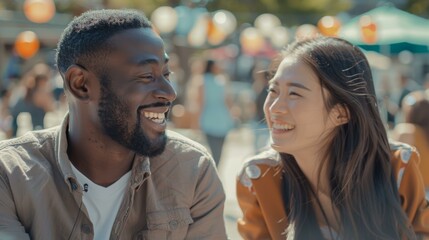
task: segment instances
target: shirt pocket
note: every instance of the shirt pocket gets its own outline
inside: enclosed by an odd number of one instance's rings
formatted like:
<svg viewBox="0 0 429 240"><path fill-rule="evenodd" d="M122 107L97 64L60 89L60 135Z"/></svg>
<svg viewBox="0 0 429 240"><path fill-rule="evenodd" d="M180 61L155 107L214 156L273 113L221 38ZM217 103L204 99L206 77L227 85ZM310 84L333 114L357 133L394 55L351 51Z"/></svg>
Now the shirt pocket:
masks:
<svg viewBox="0 0 429 240"><path fill-rule="evenodd" d="M193 220L190 213L190 210L186 208L177 209L162 211L147 213L147 226L148 230L144 230L137 235L138 240L167 240L185 239L188 230L188 226L193 223Z"/></svg>

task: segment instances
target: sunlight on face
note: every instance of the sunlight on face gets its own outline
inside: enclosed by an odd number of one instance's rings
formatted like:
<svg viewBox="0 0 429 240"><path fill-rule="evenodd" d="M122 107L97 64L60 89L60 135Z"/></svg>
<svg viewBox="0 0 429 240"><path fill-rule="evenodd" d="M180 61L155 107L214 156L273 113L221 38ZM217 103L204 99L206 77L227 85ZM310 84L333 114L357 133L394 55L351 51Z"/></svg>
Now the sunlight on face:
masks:
<svg viewBox="0 0 429 240"><path fill-rule="evenodd" d="M276 150L294 155L304 152L308 153L313 152L315 153L323 148L326 137L332 130L335 127L333 122L328 120L328 115L324 103L327 94L323 95L326 90L322 91L319 79L312 69L302 62L290 57L286 57L281 63L269 86L269 93L265 102L264 109L267 121L271 131L272 147Z"/></svg>

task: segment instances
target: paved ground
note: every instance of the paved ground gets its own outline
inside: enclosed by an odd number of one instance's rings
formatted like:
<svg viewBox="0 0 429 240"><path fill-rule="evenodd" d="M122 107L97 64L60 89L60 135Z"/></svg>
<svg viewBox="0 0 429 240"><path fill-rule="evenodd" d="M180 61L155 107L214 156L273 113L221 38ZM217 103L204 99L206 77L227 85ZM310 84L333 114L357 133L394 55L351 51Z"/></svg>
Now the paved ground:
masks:
<svg viewBox="0 0 429 240"><path fill-rule="evenodd" d="M225 147L219 167L219 174L224 186L226 194L225 215L226 229L231 240L241 239L237 231L236 222L237 218L242 215L236 200L235 186L236 176L244 160L253 154L253 135L251 130L246 128L243 128L232 131L227 137Z"/></svg>
<svg viewBox="0 0 429 240"><path fill-rule="evenodd" d="M237 231L236 224L236 220L241 214L241 212L236 201L235 186L235 182L236 176L244 160L253 154L253 135L251 129L247 128L234 129L229 133L226 139L225 144L218 171L226 193L225 218L226 227L228 235L231 240L237 240L241 239ZM207 146L206 141L199 131L191 130L175 130Z"/></svg>

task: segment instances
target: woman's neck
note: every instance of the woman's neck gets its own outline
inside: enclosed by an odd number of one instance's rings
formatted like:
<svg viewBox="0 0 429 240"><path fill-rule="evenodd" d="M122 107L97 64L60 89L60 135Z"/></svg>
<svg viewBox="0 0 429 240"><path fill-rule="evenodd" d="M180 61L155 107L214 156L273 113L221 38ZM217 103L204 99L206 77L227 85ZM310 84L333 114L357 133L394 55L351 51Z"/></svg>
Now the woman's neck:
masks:
<svg viewBox="0 0 429 240"><path fill-rule="evenodd" d="M330 196L330 192L331 192L328 174L327 169L327 159L322 158L323 155L309 154L308 153L298 154L300 155L294 155L296 161L299 167L306 177L315 193L320 192L325 195Z"/></svg>

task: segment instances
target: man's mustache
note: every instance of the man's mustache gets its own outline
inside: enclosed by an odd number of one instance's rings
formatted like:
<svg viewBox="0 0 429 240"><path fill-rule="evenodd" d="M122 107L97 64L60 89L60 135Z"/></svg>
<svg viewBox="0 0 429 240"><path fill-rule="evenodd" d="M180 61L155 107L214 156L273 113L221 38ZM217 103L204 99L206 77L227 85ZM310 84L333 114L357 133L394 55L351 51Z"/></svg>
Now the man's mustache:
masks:
<svg viewBox="0 0 429 240"><path fill-rule="evenodd" d="M154 102L156 103L146 104L148 105L143 105L138 108L138 112L139 111L146 108L161 107L171 107L172 103L170 102Z"/></svg>

